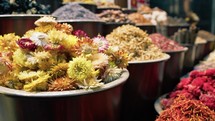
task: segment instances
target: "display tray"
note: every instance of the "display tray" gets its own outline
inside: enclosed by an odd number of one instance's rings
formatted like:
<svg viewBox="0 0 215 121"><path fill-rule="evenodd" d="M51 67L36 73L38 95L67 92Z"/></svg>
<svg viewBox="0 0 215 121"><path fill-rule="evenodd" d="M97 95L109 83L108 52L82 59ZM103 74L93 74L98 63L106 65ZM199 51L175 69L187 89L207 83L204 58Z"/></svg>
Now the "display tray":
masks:
<svg viewBox="0 0 215 121"><path fill-rule="evenodd" d="M154 104L155 111L159 114L163 111L163 108L160 102L161 102L161 100L165 98L168 94L168 93L162 95L158 98L157 99Z"/></svg>

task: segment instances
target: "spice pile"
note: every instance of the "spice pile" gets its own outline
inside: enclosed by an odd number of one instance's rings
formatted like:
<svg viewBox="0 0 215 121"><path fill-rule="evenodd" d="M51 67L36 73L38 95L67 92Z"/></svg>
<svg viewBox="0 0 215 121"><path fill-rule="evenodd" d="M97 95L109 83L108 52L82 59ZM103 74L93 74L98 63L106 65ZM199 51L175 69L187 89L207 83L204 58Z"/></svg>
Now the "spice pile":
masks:
<svg viewBox="0 0 215 121"><path fill-rule="evenodd" d="M187 98L190 99L194 99L198 100L207 106L212 110L215 110L215 69L207 69L209 70L201 71L195 70L191 72L190 71L189 77L185 78L184 77L176 87L174 91L169 94L168 97L162 100L161 103L164 107L164 109L165 109L171 106L174 99L178 97L178 95L183 95Z"/></svg>
<svg viewBox="0 0 215 121"><path fill-rule="evenodd" d="M180 96L175 99L174 100L171 106L167 109L162 112L156 120L157 121L214 121L215 119L215 113L214 111L210 109L201 102L197 100L193 100L185 97L184 96Z"/></svg>
<svg viewBox="0 0 215 121"><path fill-rule="evenodd" d="M10 0L1 0L0 3L0 14L49 14L50 12L50 6L46 6L42 4L37 3L36 0L15 0L11 2Z"/></svg>
<svg viewBox="0 0 215 121"><path fill-rule="evenodd" d="M161 50L165 52L169 51L167 52L172 51L177 51L184 50L184 47L178 44L176 41L169 39L166 37L158 33L153 33L155 34L150 34L149 36L152 40L153 43L157 45L160 49L163 49Z"/></svg>
<svg viewBox="0 0 215 121"><path fill-rule="evenodd" d="M96 0L99 2L96 2L98 8L119 8L120 10L120 6L117 5L113 2L109 2L105 1L104 3L103 1L101 2L100 0Z"/></svg>
<svg viewBox="0 0 215 121"><path fill-rule="evenodd" d="M104 37L100 36L89 38L86 33L80 30L74 31L71 25L64 23L57 23L54 18L48 16L39 19L35 22L36 28L31 30L27 31L23 37L16 36L15 34L7 34L0 37L0 66L1 70L0 77L0 85L3 86L14 89L29 91L59 91L79 89L99 88L104 84L115 80L119 78L123 72L123 68L126 68L128 61L128 57L126 53L109 45L108 41Z"/></svg>
<svg viewBox="0 0 215 121"><path fill-rule="evenodd" d="M96 21L100 20L99 17L95 16L97 15L93 13L87 9L86 9L77 3L72 3L70 2L65 5L59 8L52 13L52 17L53 16L57 17L58 20L96 20Z"/></svg>
<svg viewBox="0 0 215 121"><path fill-rule="evenodd" d="M132 13L128 15L128 19L130 20L137 25L146 25L144 24L148 25L151 24L150 20L146 19L142 14L138 13Z"/></svg>
<svg viewBox="0 0 215 121"><path fill-rule="evenodd" d="M129 53L130 59L130 61L136 61L151 60L163 58L166 54L162 53L162 51L154 44L153 43L151 39L149 38L147 33L139 28L136 27L131 25L123 25L113 30L110 34L106 36L107 40L109 41L111 45L118 45L120 49L124 50L125 52Z"/></svg>
<svg viewBox="0 0 215 121"><path fill-rule="evenodd" d="M104 21L110 23L130 23L132 22L128 19L128 15L123 13L121 10L106 10L101 13L96 15Z"/></svg>

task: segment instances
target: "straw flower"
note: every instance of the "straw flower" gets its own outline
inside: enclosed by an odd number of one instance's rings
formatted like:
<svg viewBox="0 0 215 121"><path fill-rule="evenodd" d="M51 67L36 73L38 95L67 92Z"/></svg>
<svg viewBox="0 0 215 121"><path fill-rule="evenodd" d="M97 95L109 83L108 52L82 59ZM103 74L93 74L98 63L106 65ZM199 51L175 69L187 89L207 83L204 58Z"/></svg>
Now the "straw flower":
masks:
<svg viewBox="0 0 215 121"><path fill-rule="evenodd" d="M109 44L108 43L108 42L104 37L99 35L99 36L93 38L93 42L97 44L98 46L99 52L103 52L108 49Z"/></svg>
<svg viewBox="0 0 215 121"><path fill-rule="evenodd" d="M22 38L18 40L17 43L22 49L26 49L30 51L34 51L37 47L35 43L31 40L27 38Z"/></svg>
<svg viewBox="0 0 215 121"><path fill-rule="evenodd" d="M89 58L89 60L91 60L93 65L95 68L99 68L104 67L108 65L108 56L106 54L102 53L98 53L98 54L91 55Z"/></svg>
<svg viewBox="0 0 215 121"><path fill-rule="evenodd" d="M50 83L49 86L48 90L51 91L58 91L73 90L77 88L77 87L74 80L72 80L67 77L60 77L62 78L58 78L52 82L51 81L51 85Z"/></svg>
<svg viewBox="0 0 215 121"><path fill-rule="evenodd" d="M97 72L95 71L93 66L91 62L92 61L90 61L85 58L81 57L76 57L78 58L73 58L73 61L70 61L68 66L69 66L68 70L67 72L69 77L72 79L76 80L80 82L91 77L95 77Z"/></svg>
<svg viewBox="0 0 215 121"><path fill-rule="evenodd" d="M59 44L61 42L66 40L67 34L63 33L62 31L56 30L50 30L48 33L49 38L51 42L55 44Z"/></svg>
<svg viewBox="0 0 215 121"><path fill-rule="evenodd" d="M45 46L48 42L48 35L44 33L40 32L34 32L30 38L30 40L31 40L38 46Z"/></svg>

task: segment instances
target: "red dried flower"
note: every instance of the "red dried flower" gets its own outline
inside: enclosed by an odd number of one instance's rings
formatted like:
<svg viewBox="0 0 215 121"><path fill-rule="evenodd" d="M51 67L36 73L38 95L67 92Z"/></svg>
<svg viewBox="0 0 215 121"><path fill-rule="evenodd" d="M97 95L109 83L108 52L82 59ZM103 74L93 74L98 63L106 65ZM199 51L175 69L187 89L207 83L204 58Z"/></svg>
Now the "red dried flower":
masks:
<svg viewBox="0 0 215 121"><path fill-rule="evenodd" d="M178 84L176 87L176 89L180 89L184 88L184 86L188 85L192 80L190 79L192 78L183 78Z"/></svg>
<svg viewBox="0 0 215 121"><path fill-rule="evenodd" d="M200 101L210 108L210 109L215 110L215 93L210 93L206 94L201 94L199 98Z"/></svg>
<svg viewBox="0 0 215 121"><path fill-rule="evenodd" d="M82 30L76 30L72 32L72 34L80 38L84 37L88 37L88 35Z"/></svg>
<svg viewBox="0 0 215 121"><path fill-rule="evenodd" d="M37 47L35 43L31 40L27 38L22 38L18 40L17 43L22 49L27 49L31 51L34 51Z"/></svg>

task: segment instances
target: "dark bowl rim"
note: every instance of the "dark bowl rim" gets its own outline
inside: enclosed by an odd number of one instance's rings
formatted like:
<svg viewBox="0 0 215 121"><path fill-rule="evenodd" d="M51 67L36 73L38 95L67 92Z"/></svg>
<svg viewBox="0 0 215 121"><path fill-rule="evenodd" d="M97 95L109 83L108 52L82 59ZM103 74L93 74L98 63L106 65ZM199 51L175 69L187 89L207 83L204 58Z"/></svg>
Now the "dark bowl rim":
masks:
<svg viewBox="0 0 215 121"><path fill-rule="evenodd" d="M24 97L29 98L27 97L34 98L48 98L61 97L78 96L90 94L103 91L108 90L124 83L125 83L129 76L129 73L127 69L123 69L123 72L121 76L117 79L113 81L103 85L101 88L93 89L81 89L77 90L63 91L57 91L47 92L49 91L43 92L27 92L23 90L18 90L5 87L1 86L0 87L0 94L4 95L20 97Z"/></svg>
<svg viewBox="0 0 215 121"><path fill-rule="evenodd" d="M78 19L74 20L58 20L56 21L61 23L64 22L62 23L71 22L72 23L73 22L77 22L82 23L86 22L97 23L104 23L104 21L100 20L85 20Z"/></svg>
<svg viewBox="0 0 215 121"><path fill-rule="evenodd" d="M170 60L170 55L165 53L164 52L164 57L162 58L151 60L135 61L130 61L128 62L129 66L131 63L132 65L135 64L145 64L150 63L163 62L168 60L169 58Z"/></svg>
<svg viewBox="0 0 215 121"><path fill-rule="evenodd" d="M23 17L21 18L26 17L40 17L47 16L51 16L53 15L45 14L0 14L0 18L7 17L13 18L14 17Z"/></svg>

